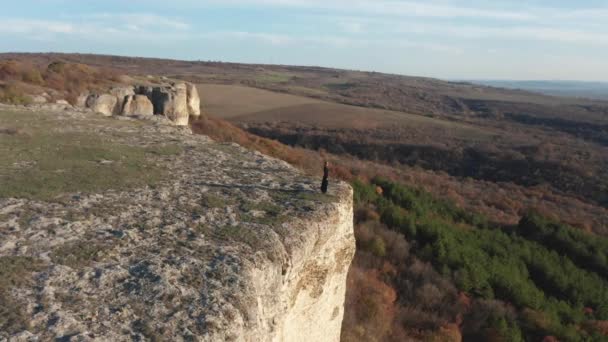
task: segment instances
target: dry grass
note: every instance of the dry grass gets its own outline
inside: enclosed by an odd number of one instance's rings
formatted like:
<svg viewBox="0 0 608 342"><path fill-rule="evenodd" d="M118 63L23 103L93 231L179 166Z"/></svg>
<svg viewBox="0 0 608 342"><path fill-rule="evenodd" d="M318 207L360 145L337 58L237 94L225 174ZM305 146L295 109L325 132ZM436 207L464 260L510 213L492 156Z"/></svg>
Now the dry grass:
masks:
<svg viewBox="0 0 608 342"><path fill-rule="evenodd" d="M133 146L119 143L97 134L89 134L96 129L94 125L87 129L74 131L64 130L64 123L41 113L23 112L0 112L0 125L6 131L21 132L13 134L0 134L0 181L3 185L0 189L0 197L16 197L49 200L65 192L95 192L111 188L122 189L126 187L137 186L155 183L163 178L163 172L151 162L152 158L161 155L170 155L179 153L181 149L174 145L147 147ZM126 122L120 124L131 124Z"/></svg>
<svg viewBox="0 0 608 342"><path fill-rule="evenodd" d="M14 297L11 293L13 288L18 288L32 281L31 277L32 272L39 271L44 267L43 263L39 260L30 257L14 256L4 256L0 258L0 331L6 331L10 333L14 333L28 328L29 317L25 313L21 304Z"/></svg>
<svg viewBox="0 0 608 342"><path fill-rule="evenodd" d="M51 94L51 100L65 99L75 105L78 96L84 92L102 89L120 82L119 74L109 68L92 67L81 63L72 63L60 60L56 60L49 63L36 63L31 61L11 59L7 60L0 60L0 102L16 104L28 104L32 100L24 94L40 94L44 92Z"/></svg>

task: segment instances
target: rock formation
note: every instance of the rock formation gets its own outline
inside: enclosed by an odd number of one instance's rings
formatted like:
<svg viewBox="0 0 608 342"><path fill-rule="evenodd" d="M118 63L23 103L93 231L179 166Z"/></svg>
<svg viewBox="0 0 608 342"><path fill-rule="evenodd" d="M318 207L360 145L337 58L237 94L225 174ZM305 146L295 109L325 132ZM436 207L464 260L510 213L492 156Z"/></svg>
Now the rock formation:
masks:
<svg viewBox="0 0 608 342"><path fill-rule="evenodd" d="M115 95L105 94L98 95L94 94L95 95L90 95L87 99L86 103L87 107L92 109L94 112L99 113L105 116L111 116L115 113L115 109L118 101Z"/></svg>
<svg viewBox="0 0 608 342"><path fill-rule="evenodd" d="M13 277L19 281L0 282L0 302L9 306L12 319L0 321L0 341L47 341L51 340L106 341L158 340L165 341L339 341L343 314L347 272L354 253L352 190L346 183L334 182L326 196L318 191L319 179L304 175L286 163L232 144L217 143L202 135L194 135L186 128L169 126L163 117L152 116L136 124L135 119L124 117L92 120L90 113L73 109L51 112L40 107L44 115L49 134L89 136L130 149L157 150L161 153L145 153L147 162L157 168L155 181L126 188L109 186L94 193L80 192L63 194L51 201L21 198L0 198L0 266L10 270L24 264ZM100 160L98 168L110 168L125 161L117 155L114 160ZM20 119L32 114L28 110L11 107L10 111L21 111Z"/></svg>
<svg viewBox="0 0 608 342"><path fill-rule="evenodd" d="M188 104L188 95L186 83L175 83L168 86L153 87L152 91L151 100L154 106L155 114L159 114L164 115L171 120L178 126L184 126L188 124L189 117Z"/></svg>
<svg viewBox="0 0 608 342"><path fill-rule="evenodd" d="M89 97L89 94L87 93L83 93L79 95L76 101L76 107L83 108L87 107L87 101Z"/></svg>
<svg viewBox="0 0 608 342"><path fill-rule="evenodd" d="M114 114L119 115L126 115L122 111L124 107L127 97L135 95L134 88L132 87L115 87L110 90L110 94L116 97L117 101L116 106L114 110Z"/></svg>
<svg viewBox="0 0 608 342"><path fill-rule="evenodd" d="M147 96L143 95L130 95L126 97L121 114L130 116L135 115L154 115L154 108L152 103Z"/></svg>
<svg viewBox="0 0 608 342"><path fill-rule="evenodd" d="M190 83L186 83L187 91L187 95L188 101L187 103L188 107L188 111L191 116L193 116L197 117L201 115L200 104L200 99L198 91L195 85Z"/></svg>
<svg viewBox="0 0 608 342"><path fill-rule="evenodd" d="M179 82L158 86L138 86L120 87L112 88L108 94L90 94L85 100L81 95L77 102L81 105L90 108L95 111L107 116L116 115L152 115L150 114L162 115L170 119L175 125L182 126L187 126L189 121L190 116L197 117L201 115L200 106L200 98L195 85L184 82ZM147 97L147 101L142 97Z"/></svg>
<svg viewBox="0 0 608 342"><path fill-rule="evenodd" d="M48 99L45 97L41 95L32 95L31 98L32 102L36 104L44 104L48 102Z"/></svg>

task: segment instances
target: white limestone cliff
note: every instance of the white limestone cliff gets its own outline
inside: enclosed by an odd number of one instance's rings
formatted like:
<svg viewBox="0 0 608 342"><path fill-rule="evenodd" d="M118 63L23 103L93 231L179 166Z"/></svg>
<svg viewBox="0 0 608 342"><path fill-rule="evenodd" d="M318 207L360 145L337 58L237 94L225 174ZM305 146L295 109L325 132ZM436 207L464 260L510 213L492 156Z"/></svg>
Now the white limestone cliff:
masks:
<svg viewBox="0 0 608 342"><path fill-rule="evenodd" d="M32 111L44 112L45 125L57 117L57 127L47 130L56 134L82 133L99 135L100 140L127 146L151 148L158 145L173 153L149 154L150 165L156 165L164 176L152 185L126 189L109 189L95 193L66 194L59 200L47 201L18 198L0 198L0 263L27 258L38 265L27 280L0 292L0 296L8 295L19 315L28 321L14 331L0 329L0 341L72 340L77 341L121 341L144 340L179 341L339 341L344 307L346 277L354 252L352 188L343 182L332 182L327 196L318 191L320 179L306 176L286 163L232 144L217 143L205 136L193 134L186 128L169 125L164 117L150 116L140 121L125 117L104 118L84 110L65 109L54 111L40 105L35 109L9 108L26 116ZM71 251L84 249L83 260L69 259Z"/></svg>

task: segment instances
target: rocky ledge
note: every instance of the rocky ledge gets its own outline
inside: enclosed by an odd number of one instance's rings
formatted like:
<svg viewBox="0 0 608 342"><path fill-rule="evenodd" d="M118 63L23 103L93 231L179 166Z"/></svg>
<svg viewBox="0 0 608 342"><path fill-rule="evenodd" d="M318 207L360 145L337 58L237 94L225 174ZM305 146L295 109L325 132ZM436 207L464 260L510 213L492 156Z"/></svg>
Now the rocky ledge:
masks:
<svg viewBox="0 0 608 342"><path fill-rule="evenodd" d="M344 183L333 183L327 196L318 192L319 179L307 177L288 164L232 144L217 143L204 136L191 134L188 128L172 126L155 116L145 121L122 117L107 118L84 111L0 107L0 182L5 188L0 190L0 341L127 341L140 340L193 341L339 341L347 272L355 250L352 222L352 189Z"/></svg>
<svg viewBox="0 0 608 342"><path fill-rule="evenodd" d="M117 115L132 116L140 116L163 115L176 125L181 126L188 126L190 116L196 118L201 115L199 94L195 85L187 82L173 82L168 84L151 86L147 85L124 86L111 88L107 93L82 94L77 100L76 107L88 108L97 113L107 116Z"/></svg>

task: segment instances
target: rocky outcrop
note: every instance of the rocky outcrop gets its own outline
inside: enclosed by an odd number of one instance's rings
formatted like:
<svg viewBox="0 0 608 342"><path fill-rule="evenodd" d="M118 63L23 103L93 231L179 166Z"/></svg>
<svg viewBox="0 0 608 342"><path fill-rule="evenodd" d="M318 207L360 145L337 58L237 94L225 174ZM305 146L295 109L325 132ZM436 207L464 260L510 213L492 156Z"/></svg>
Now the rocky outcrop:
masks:
<svg viewBox="0 0 608 342"><path fill-rule="evenodd" d="M48 102L48 99L45 97L41 95L34 95L30 97L32 98L31 99L34 104L44 104Z"/></svg>
<svg viewBox="0 0 608 342"><path fill-rule="evenodd" d="M79 95L76 100L76 104L75 105L80 108L84 108L87 107L87 101L89 97L89 94L87 93L83 93Z"/></svg>
<svg viewBox="0 0 608 342"><path fill-rule="evenodd" d="M200 99L198 91L195 85L190 83L186 83L187 91L187 101L188 111L191 116L199 117L201 115L200 104Z"/></svg>
<svg viewBox="0 0 608 342"><path fill-rule="evenodd" d="M153 87L151 95L151 100L154 106L155 114L160 114L165 116L174 122L177 126L183 126L188 125L189 116L190 114L188 110L188 95L186 83L175 83L167 86Z"/></svg>
<svg viewBox="0 0 608 342"><path fill-rule="evenodd" d="M9 329L0 329L0 339L19 340L131 341L137 340L188 341L339 341L348 268L354 253L352 190L346 183L334 182L325 196L318 189L320 179L304 175L286 163L232 144L217 143L204 136L191 134L188 129L166 125L164 117L152 116L136 124L132 118L94 119L85 111L45 112L45 125L57 119L49 134L83 134L130 149L139 147L159 153L146 153L148 164L158 168L154 183L138 183L130 188L110 188L93 193L79 192L64 194L49 202L22 198L0 198L0 266L29 265L17 273L19 281L1 283L0 302L10 304L16 320ZM99 167L114 167L115 163L131 162L117 156L115 160L99 160Z"/></svg>
<svg viewBox="0 0 608 342"><path fill-rule="evenodd" d="M134 88L132 87L115 87L110 90L110 94L116 97L117 101L116 106L114 110L114 114L119 115L125 115L123 112L124 105L128 97L135 95Z"/></svg>
<svg viewBox="0 0 608 342"><path fill-rule="evenodd" d="M95 112L101 114L105 116L111 116L115 114L118 100L115 95L105 94L99 95L90 95L87 99L86 106L91 109Z"/></svg>
<svg viewBox="0 0 608 342"><path fill-rule="evenodd" d="M78 103L95 111L107 116L116 115L149 115L153 114L165 116L178 126L188 126L190 116L197 117L201 115L200 104L200 98L196 86L192 84L184 82L179 82L156 86L143 86L116 87L111 89L108 94L92 94L86 97L86 101L79 97ZM149 101L144 101L145 97ZM152 107L152 113L149 112Z"/></svg>
<svg viewBox="0 0 608 342"><path fill-rule="evenodd" d="M130 116L135 115L142 115L146 116L154 114L154 108L152 103L147 96L143 95L130 95L126 97L126 98L121 114Z"/></svg>

